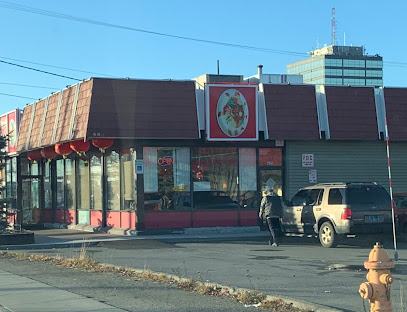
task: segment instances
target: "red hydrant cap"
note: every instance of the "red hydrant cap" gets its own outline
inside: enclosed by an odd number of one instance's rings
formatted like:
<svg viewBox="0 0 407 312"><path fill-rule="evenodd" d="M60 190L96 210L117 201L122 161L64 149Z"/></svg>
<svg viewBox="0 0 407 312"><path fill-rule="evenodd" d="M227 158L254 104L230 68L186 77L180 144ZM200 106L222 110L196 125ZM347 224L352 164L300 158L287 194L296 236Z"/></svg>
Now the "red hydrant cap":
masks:
<svg viewBox="0 0 407 312"><path fill-rule="evenodd" d="M376 243L369 255L369 260L364 262L364 267L367 269L389 269L394 268L395 265L393 261L391 261L385 249L378 243Z"/></svg>

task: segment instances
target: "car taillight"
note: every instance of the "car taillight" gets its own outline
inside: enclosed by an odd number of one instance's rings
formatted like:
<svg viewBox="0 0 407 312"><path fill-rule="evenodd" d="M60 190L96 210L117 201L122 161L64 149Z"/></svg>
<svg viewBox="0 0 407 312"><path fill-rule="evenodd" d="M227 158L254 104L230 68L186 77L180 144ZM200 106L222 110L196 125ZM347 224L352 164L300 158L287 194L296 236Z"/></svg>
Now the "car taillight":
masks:
<svg viewBox="0 0 407 312"><path fill-rule="evenodd" d="M341 215L341 219L344 220L348 219L352 219L352 212L350 208L348 207L344 207L346 208L343 208Z"/></svg>

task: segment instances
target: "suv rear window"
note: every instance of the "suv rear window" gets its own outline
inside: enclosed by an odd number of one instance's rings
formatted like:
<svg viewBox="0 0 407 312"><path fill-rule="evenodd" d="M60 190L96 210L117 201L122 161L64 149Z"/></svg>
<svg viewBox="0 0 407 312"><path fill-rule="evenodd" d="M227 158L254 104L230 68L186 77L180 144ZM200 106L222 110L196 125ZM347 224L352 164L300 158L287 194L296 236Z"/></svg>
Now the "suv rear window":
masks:
<svg viewBox="0 0 407 312"><path fill-rule="evenodd" d="M361 186L349 186L346 190L347 204L351 205L367 205L384 206L391 207L391 200L389 195L386 190L382 187L377 185L371 185L367 186L363 185Z"/></svg>
<svg viewBox="0 0 407 312"><path fill-rule="evenodd" d="M335 188L333 188L329 190L328 203L329 205L333 205L344 204L343 197L343 189Z"/></svg>

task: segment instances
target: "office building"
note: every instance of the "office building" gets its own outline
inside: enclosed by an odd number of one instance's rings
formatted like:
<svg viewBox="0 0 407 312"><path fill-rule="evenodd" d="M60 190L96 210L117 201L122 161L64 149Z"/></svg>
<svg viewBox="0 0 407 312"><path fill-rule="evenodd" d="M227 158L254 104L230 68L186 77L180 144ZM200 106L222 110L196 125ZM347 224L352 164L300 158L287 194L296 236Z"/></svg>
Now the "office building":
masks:
<svg viewBox="0 0 407 312"><path fill-rule="evenodd" d="M354 47L352 46L343 46L332 45L311 51L311 57L307 59L292 63L287 65L287 74L296 74L303 75L303 83L327 85L371 86L378 87L383 86L383 58L377 54L373 56L366 55L363 46Z"/></svg>

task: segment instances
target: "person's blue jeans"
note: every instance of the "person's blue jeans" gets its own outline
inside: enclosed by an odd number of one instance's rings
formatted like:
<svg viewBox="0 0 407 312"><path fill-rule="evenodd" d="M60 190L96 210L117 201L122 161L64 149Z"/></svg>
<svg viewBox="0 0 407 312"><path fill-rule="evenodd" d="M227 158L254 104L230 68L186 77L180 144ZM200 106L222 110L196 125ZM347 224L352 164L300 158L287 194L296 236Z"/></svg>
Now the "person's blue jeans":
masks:
<svg viewBox="0 0 407 312"><path fill-rule="evenodd" d="M273 218L267 217L267 222L270 233L270 244L274 243L279 244L280 229L280 225L279 218Z"/></svg>

